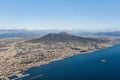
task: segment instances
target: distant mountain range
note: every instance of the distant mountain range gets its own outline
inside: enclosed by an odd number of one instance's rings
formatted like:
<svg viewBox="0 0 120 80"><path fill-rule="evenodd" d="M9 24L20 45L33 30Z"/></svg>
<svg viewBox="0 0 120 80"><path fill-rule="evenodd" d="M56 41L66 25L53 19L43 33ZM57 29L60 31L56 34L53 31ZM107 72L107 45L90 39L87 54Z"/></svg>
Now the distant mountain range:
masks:
<svg viewBox="0 0 120 80"><path fill-rule="evenodd" d="M23 37L39 37L49 33L50 32L55 32L53 31L49 30L51 31L45 30L0 30L0 38L14 38L18 37L16 38Z"/></svg>
<svg viewBox="0 0 120 80"><path fill-rule="evenodd" d="M120 36L120 31L116 31L114 32L103 32L95 33L95 35L100 36Z"/></svg>
<svg viewBox="0 0 120 80"><path fill-rule="evenodd" d="M23 37L28 38L28 37L33 38L44 36L44 35L49 34L49 35L50 37L51 35L55 36L59 34L55 34L53 33L67 32L73 34L77 36L88 36L92 35L103 36L120 36L120 31L110 32L100 32L96 33L90 32L83 32L78 30L78 31L76 30L74 31L75 30L71 31L67 30L69 31L57 30L0 30L0 38L19 38ZM50 34L48 33L52 33Z"/></svg>
<svg viewBox="0 0 120 80"><path fill-rule="evenodd" d="M88 38L76 36L65 32L61 32L59 33L50 33L40 38L29 40L28 42L36 43L37 42L42 42L46 43L51 42L67 42L71 41L72 42L76 41L81 42L85 42L92 41L90 42L95 41L93 42L100 41L98 42L103 41L102 39Z"/></svg>
<svg viewBox="0 0 120 80"><path fill-rule="evenodd" d="M14 38L18 37L16 38L23 37L32 37L32 38L36 37L40 37L49 33L56 33L63 32L63 31L67 32L80 36L84 36L92 34L93 33L88 32L84 32L77 30L71 30L73 31L69 30L26 30L22 29L24 30L20 30L14 29L16 30L0 30L0 38Z"/></svg>
<svg viewBox="0 0 120 80"><path fill-rule="evenodd" d="M0 30L0 38L10 38L23 37L29 37L37 34L34 32L29 31L25 30Z"/></svg>

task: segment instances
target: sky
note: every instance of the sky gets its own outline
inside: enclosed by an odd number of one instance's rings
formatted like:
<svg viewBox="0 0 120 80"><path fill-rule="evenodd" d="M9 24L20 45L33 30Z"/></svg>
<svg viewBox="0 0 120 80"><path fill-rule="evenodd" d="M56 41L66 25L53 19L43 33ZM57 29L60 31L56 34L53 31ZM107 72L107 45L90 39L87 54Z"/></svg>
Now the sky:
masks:
<svg viewBox="0 0 120 80"><path fill-rule="evenodd" d="M101 31L120 30L120 0L0 0L0 29L29 29L29 30L33 29L50 30L48 29L57 30L57 29L64 30L74 30L93 31Z"/></svg>

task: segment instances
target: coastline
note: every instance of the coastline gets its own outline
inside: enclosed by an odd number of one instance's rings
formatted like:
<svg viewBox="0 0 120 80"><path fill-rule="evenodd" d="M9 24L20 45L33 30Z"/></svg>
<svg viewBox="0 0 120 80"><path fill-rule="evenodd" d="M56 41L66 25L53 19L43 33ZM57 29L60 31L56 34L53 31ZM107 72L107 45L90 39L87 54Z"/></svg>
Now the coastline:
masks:
<svg viewBox="0 0 120 80"><path fill-rule="evenodd" d="M82 55L91 54L97 51L106 49L112 47L119 45L120 45L120 44L114 44L116 45L109 46L102 49L100 49L93 51L86 52L80 53L70 56L63 58L59 58L49 61L44 64L38 65L39 66L34 66L30 68L23 70L23 72L24 72L35 67L40 67L50 64L50 63L59 61L72 57L79 55Z"/></svg>
<svg viewBox="0 0 120 80"><path fill-rule="evenodd" d="M83 54L82 57L80 53L80 55L77 55L70 57L63 59L65 60L55 61L49 64L37 67L35 67L25 72L31 74L31 76L25 77L25 79L30 79L34 73L35 75L33 76L36 76L40 74L43 74L44 76L34 79L37 80L37 79L39 80L44 79L53 80L57 78L58 79L62 77L62 79L67 78L68 78L68 80L73 76L70 77L69 79L68 73L70 75L72 75L72 71L74 73L75 73L74 77L75 79L77 73L78 75L78 80L79 79L81 80L81 78L79 78L79 77L83 77L79 75L80 74L84 73L85 70L86 74L86 75L93 74L97 74L94 72L99 71L101 74L100 75L105 75L108 79L109 75L108 76L106 75L109 74L110 74L107 69L108 69L108 67L110 72L114 71L113 67L111 66L113 66L117 67L115 66L117 65L113 65L116 61L119 65L119 62L117 62L118 58L119 59L118 55L120 50L119 51L120 45L114 45L116 46L106 48L106 49L99 50L93 53L89 54ZM116 74L120 74L119 73L119 71L116 67L116 69L115 71L118 71L118 73ZM101 62L101 60L106 60L106 62ZM104 71L106 72L104 73L108 73L107 74L103 74L102 73ZM94 75L90 76L88 76L94 78ZM50 76L53 79L49 79ZM100 78L101 80L100 76L99 76L98 80ZM86 80L90 79L88 78L86 78ZM112 61L114 63L112 64L111 63ZM116 53L114 54L114 50ZM93 71L92 73L91 71L92 69ZM116 79L115 77L114 75L114 79ZM117 61L116 58L116 56L117 57ZM109 65L110 62L111 65ZM89 68L90 71L88 71ZM59 75L61 74L62 76ZM23 78L19 78L22 79L23 79ZM114 56L113 58L113 54ZM119 77L119 75L117 76ZM84 77L86 77L85 75ZM111 76L112 78L112 75Z"/></svg>
<svg viewBox="0 0 120 80"><path fill-rule="evenodd" d="M65 48L64 50L60 49L60 50L59 49L55 51L58 53L61 53L60 57L59 55L56 57L49 59L46 61L47 60L43 61L40 61L26 65L22 65L26 67L20 67L22 66L18 64L19 67L17 68L20 70L16 70L16 72L12 73L14 72L10 72L4 76L1 76L0 78L3 78L7 80L7 78L14 75L18 76L18 78L23 77L24 76L23 72L24 74L24 71L26 71L34 67L38 67L46 65L56 61L64 60L64 59L79 55L86 54L90 54L99 50L105 49L111 47L115 46L116 45L118 44L109 43L107 44L103 43L103 46L100 42L99 48L100 47L99 49L95 48L92 48L92 50L88 50L85 52L80 52L80 50L69 50L69 47ZM16 60L17 62L17 57L13 60ZM44 51L48 51L50 50L46 50ZM65 43L64 45L66 45ZM29 46L28 44L27 46ZM61 46L60 44L59 46ZM59 50L60 52L58 52ZM32 57L31 55L30 57ZM19 58L18 59L19 61Z"/></svg>

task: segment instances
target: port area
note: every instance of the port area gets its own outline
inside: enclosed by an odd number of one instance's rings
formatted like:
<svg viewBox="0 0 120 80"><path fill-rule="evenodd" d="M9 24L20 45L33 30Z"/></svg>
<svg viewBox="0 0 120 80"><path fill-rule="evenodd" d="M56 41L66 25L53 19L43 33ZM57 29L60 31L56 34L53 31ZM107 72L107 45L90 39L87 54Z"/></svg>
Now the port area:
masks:
<svg viewBox="0 0 120 80"><path fill-rule="evenodd" d="M15 75L8 77L8 80L18 80L20 78L26 77L30 75L31 74L23 74L25 75L21 74L19 75Z"/></svg>
<svg viewBox="0 0 120 80"><path fill-rule="evenodd" d="M5 76L0 76L0 80L18 80L20 78L26 77L30 75L31 74L26 74L22 73L18 72L20 73L13 74L7 77Z"/></svg>

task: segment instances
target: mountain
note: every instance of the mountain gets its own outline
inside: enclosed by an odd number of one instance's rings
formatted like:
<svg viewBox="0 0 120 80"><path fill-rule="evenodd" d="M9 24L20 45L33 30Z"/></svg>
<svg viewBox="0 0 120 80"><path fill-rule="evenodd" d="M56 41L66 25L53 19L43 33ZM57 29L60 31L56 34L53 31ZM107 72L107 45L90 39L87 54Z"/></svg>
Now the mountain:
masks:
<svg viewBox="0 0 120 80"><path fill-rule="evenodd" d="M120 36L120 31L116 31L114 32L103 32L95 33L95 35L100 36Z"/></svg>
<svg viewBox="0 0 120 80"><path fill-rule="evenodd" d="M17 30L18 29L12 30L13 29L9 30L10 29L6 30L0 30L0 38L25 38L23 37L28 38L32 37L32 38L44 35L48 33L50 31L44 30L21 30L23 29Z"/></svg>
<svg viewBox="0 0 120 80"><path fill-rule="evenodd" d="M88 38L76 36L65 32L62 32L58 33L50 33L40 38L29 40L28 42L36 43L37 42L46 42L44 43L53 42L65 42L72 41L70 42L75 41L81 42L92 41L100 41L100 40L92 38ZM102 41L102 40L101 39L101 41Z"/></svg>
<svg viewBox="0 0 120 80"><path fill-rule="evenodd" d="M65 32L71 33L75 35L77 35L80 36L78 35L83 36L91 35L94 33L88 32L84 32L77 30L31 30L17 29L10 29L6 30L8 29L3 30L5 29L2 30L1 28L0 33L0 38L25 38L23 37L27 38L31 38L40 37L47 34L52 33Z"/></svg>
<svg viewBox="0 0 120 80"><path fill-rule="evenodd" d="M31 31L25 30L0 30L0 38L13 38L24 37L28 37L37 35L37 34Z"/></svg>

